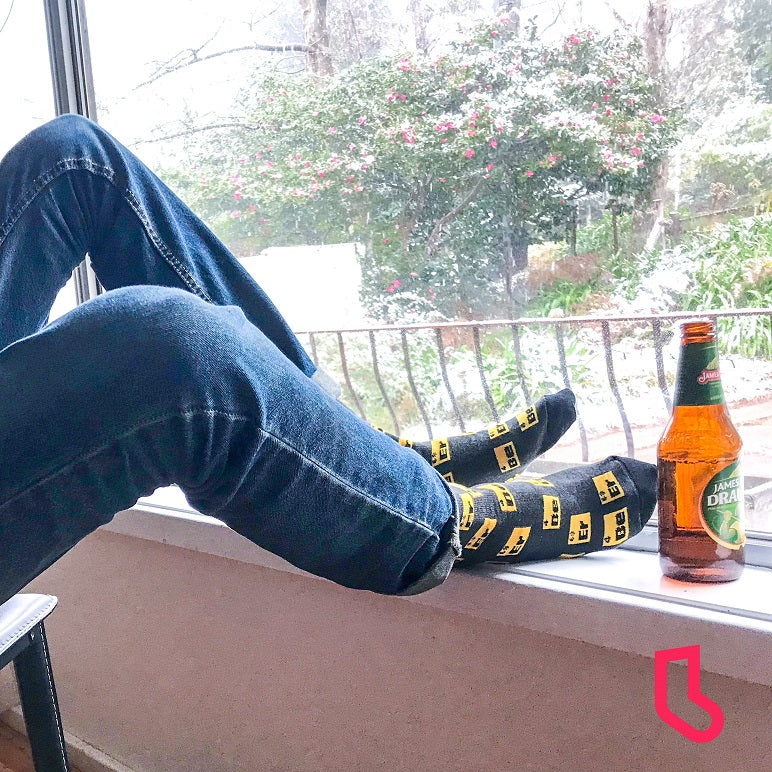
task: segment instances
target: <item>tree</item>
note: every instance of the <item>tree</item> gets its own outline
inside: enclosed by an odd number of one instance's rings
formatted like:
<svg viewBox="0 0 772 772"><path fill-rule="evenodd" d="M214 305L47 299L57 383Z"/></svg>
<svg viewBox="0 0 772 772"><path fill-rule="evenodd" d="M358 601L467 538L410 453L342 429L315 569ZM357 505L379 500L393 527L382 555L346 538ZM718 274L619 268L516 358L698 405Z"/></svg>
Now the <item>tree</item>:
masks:
<svg viewBox="0 0 772 772"><path fill-rule="evenodd" d="M653 168L674 139L673 122L657 110L640 43L617 35L601 37L590 31L572 34L556 46L516 39L505 21L484 24L437 59L408 55L362 62L314 89L303 80L266 79L249 113L254 130L223 136L218 157L209 145L186 189L198 207L223 229L251 240L253 249L277 243L312 243L357 240L365 245L364 280L370 307L377 314L384 298L402 298L406 305L428 304L452 316L482 316L510 309L513 279L524 266L528 242L564 235L578 199L602 191L629 205L651 187Z"/></svg>
<svg viewBox="0 0 772 772"><path fill-rule="evenodd" d="M308 46L307 63L309 71L317 76L327 77L333 74L333 66L330 48L330 41L327 23L327 0L299 0L302 12L305 39Z"/></svg>
<svg viewBox="0 0 772 772"><path fill-rule="evenodd" d="M770 5L768 0L744 0L735 6L734 15L742 59L750 66L752 84L758 88L761 96L768 102L772 102L772 20L770 16Z"/></svg>

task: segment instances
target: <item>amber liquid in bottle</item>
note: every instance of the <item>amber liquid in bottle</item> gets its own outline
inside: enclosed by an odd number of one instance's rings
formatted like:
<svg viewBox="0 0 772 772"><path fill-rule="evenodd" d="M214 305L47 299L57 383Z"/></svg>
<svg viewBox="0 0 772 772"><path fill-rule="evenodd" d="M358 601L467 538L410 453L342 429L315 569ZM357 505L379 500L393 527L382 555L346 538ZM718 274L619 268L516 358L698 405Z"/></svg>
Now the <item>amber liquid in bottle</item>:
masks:
<svg viewBox="0 0 772 772"><path fill-rule="evenodd" d="M728 414L721 385L714 324L707 319L681 324L682 335L673 411L657 447L659 490L659 527L660 563L663 574L676 579L699 582L724 582L738 578L743 570L745 537L742 526L743 489L739 460L742 447L741 439Z"/></svg>

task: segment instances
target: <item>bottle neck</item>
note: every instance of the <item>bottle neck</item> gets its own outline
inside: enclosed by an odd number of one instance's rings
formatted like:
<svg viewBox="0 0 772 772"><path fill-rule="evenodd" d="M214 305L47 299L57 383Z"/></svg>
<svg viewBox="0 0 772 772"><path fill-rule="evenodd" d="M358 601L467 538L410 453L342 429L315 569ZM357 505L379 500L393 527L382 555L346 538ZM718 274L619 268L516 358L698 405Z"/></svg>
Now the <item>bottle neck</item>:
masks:
<svg viewBox="0 0 772 772"><path fill-rule="evenodd" d="M682 342L674 394L674 407L724 405L725 400L720 373L716 340L701 340L693 342L687 339Z"/></svg>

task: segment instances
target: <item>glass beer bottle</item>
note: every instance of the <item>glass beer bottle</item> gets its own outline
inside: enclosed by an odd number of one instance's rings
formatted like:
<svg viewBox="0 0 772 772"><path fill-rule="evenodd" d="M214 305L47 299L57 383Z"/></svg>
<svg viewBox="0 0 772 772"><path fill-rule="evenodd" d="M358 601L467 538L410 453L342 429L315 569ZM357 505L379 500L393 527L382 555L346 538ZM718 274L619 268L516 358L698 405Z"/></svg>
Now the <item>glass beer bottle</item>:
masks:
<svg viewBox="0 0 772 772"><path fill-rule="evenodd" d="M730 581L739 577L743 569L745 536L742 524L743 498L743 480L740 468L741 439L728 414L721 381L714 323L709 320L693 320L681 324L681 343L672 414L657 447L659 491L659 527L660 563L663 574L676 579L700 582Z"/></svg>

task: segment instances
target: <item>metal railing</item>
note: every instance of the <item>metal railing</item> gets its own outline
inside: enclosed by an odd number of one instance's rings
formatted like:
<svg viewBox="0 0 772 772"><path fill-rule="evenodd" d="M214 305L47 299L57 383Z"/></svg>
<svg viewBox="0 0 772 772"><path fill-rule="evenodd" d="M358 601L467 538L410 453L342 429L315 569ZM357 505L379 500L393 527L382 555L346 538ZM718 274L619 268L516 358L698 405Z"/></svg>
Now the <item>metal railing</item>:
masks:
<svg viewBox="0 0 772 772"><path fill-rule="evenodd" d="M573 389L582 403L583 377L576 377L577 357L569 361L567 342L581 341L588 358L603 360L594 378L596 390L602 380L607 402L615 407L628 456L635 457L635 433L625 392L619 381L621 346L626 345L624 360L634 357L642 373L647 369L666 416L672 408L668 378L674 377L674 361L665 362L665 348L677 334L677 321L694 317L711 318L721 327L744 320L756 319L754 350L749 354L767 367L772 356L772 309L733 309L690 312L605 316L585 316L403 325L303 331L314 362L340 377L346 402L365 420L371 422L373 411L391 419L395 433L400 435L408 422L423 426L426 436L433 439L438 423L445 432L449 420L463 433L473 421L500 422L501 412L512 407L496 400L489 373L496 355L507 356L514 362L514 378L524 406L535 401L532 373L534 354L524 352L523 337L539 329L545 357L550 359L557 385ZM469 403L469 383L461 394L450 372L450 358L462 350L466 353L466 374L479 382L474 416L461 405ZM583 462L589 459L589 437L579 404L577 422ZM483 336L496 337L498 355L486 350ZM418 354L421 358L421 378L416 372ZM427 352L431 350L431 367L426 366ZM403 406L409 401L412 420ZM546 349L551 343L555 350L551 357ZM388 374L384 374L384 363L389 360ZM543 370L546 364L541 358L538 364ZM399 394L403 408L395 403ZM647 403L651 410L651 394Z"/></svg>

